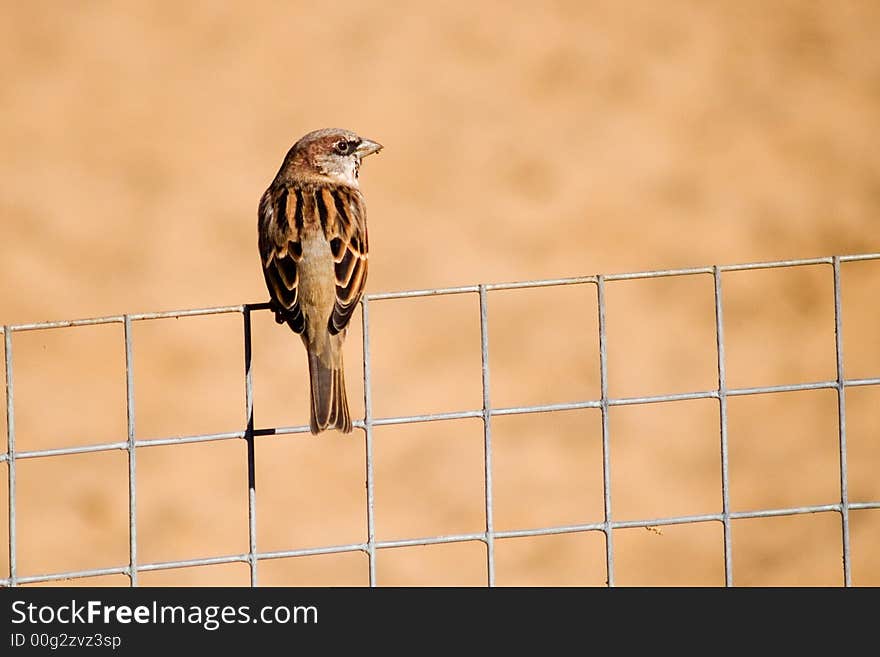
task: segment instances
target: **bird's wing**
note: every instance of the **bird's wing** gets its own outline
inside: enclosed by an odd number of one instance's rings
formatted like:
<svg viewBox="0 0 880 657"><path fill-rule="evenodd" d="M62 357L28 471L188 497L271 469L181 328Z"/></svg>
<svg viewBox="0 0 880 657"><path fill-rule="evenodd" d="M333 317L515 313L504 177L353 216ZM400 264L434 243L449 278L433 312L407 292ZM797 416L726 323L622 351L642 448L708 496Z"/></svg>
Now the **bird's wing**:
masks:
<svg viewBox="0 0 880 657"><path fill-rule="evenodd" d="M303 333L304 320L299 301L299 278L297 266L302 257L302 249L300 232L302 227L303 199L301 190L284 186L271 185L261 197L258 212L259 246L266 283L270 294L272 307L279 322L287 322L296 333Z"/></svg>
<svg viewBox="0 0 880 657"><path fill-rule="evenodd" d="M366 222L366 206L362 196L358 190L342 186L321 188L315 193L319 213L323 214L327 221L322 221L334 261L336 284L336 297L333 310L328 323L328 328L331 334L337 334L347 326L365 288L368 266L368 244Z"/></svg>
<svg viewBox="0 0 880 657"><path fill-rule="evenodd" d="M331 334L337 334L347 326L364 290L368 265L368 247L365 204L362 196L358 190L342 186L323 186L302 189L296 186L273 186L264 193L258 206L259 244L265 278L277 319L288 323L295 332L302 333L304 329L304 319L299 300L299 282L298 265L302 258L302 241L304 198L309 204L309 212L316 211L330 248L334 263L336 291L333 309L328 322L328 329Z"/></svg>

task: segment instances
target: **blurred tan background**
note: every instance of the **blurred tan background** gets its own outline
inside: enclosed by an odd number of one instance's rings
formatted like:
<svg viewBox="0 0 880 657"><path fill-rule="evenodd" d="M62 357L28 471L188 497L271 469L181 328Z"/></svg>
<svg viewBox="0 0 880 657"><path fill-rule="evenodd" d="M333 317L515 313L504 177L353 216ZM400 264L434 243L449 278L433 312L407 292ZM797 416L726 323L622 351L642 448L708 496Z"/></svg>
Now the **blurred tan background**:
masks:
<svg viewBox="0 0 880 657"><path fill-rule="evenodd" d="M387 147L361 169L371 236L369 292L880 251L880 5L874 2L478 2L182 3L0 2L0 324L264 301L266 297L256 247L256 204L290 145L308 130L331 126L351 128ZM16 447L29 450L123 440L126 434L123 330L116 325L14 334ZM18 576L127 564L127 458L120 452L18 461ZM138 322L133 329L137 438L240 430L245 420L240 316ZM247 550L246 465L243 441L138 449L138 558L141 563L241 553ZM825 266L724 275L728 383L732 388L835 378L831 267ZM836 392L825 390L730 399L730 497L733 511L839 502ZM721 511L717 401L706 400L612 409L610 416L613 518L641 519ZM583 400L599 396L595 288L581 286L490 294L491 399L496 406ZM374 303L371 308L375 417L481 406L478 301L471 295ZM704 276L607 285L609 384L613 397L704 390L716 386L712 280ZM461 421L378 428L375 433L376 536L381 540L480 531L484 526L481 424ZM258 550L266 551L361 542L366 536L363 432L351 435L262 437L257 442ZM495 527L501 531L602 520L599 413L587 410L493 420ZM842 582L839 515L831 513L733 522L733 564L736 585L836 585ZM615 531L616 582L631 585L719 585L724 581L720 523ZM298 338L260 312L253 318L256 427L300 425L307 421L305 357ZM603 584L603 535L592 533L497 541L498 584ZM843 265L845 371L848 378L880 377L880 261ZM381 585L484 584L486 576L483 544L466 543L380 551L377 578ZM850 500L880 501L880 387L853 388L846 394ZM355 553L260 562L261 585L366 585L367 559ZM854 584L880 586L880 510L861 510L850 516ZM246 585L247 566L235 564L140 574L142 585ZM359 316L347 342L348 383L353 415L363 415ZM124 575L72 581L78 585L126 585Z"/></svg>

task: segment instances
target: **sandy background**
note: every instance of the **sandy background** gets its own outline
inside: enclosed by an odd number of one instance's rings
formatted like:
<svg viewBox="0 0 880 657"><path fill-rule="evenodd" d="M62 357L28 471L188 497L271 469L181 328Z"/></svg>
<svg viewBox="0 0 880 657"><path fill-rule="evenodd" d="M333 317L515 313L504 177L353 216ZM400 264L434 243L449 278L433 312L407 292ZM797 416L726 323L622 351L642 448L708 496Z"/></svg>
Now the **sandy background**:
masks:
<svg viewBox="0 0 880 657"><path fill-rule="evenodd" d="M190 3L0 2L0 324L265 301L256 245L256 203L292 142L310 129L349 127L387 146L361 169L371 236L370 292L500 281L880 251L880 5L874 2L477 2ZM14 334L17 448L28 450L124 440L126 429L122 329L114 326ZM18 461L18 575L128 564L127 458L119 451ZM241 319L232 315L135 324L136 436L144 438L239 430L244 422ZM240 440L138 450L138 558L141 563L240 553L247 549L245 445ZM728 383L732 388L835 378L831 267L816 267L724 275ZM836 392L825 390L730 399L730 497L734 511L839 502ZM599 395L595 288L584 287L492 293L489 300L492 404L500 406L588 399ZM481 403L477 298L473 296L375 303L371 309L375 416L478 408ZM611 410L613 517L632 520L721 510L717 402L705 400ZM464 420L383 428L375 432L376 534L380 540L483 530L482 425ZM493 420L495 528L516 529L602 520L600 418L594 410ZM366 534L363 433L257 439L258 550L278 550L364 541ZM716 385L711 277L608 284L609 386L613 397L708 389ZM828 513L733 522L733 564L736 584L841 584L840 517ZM723 584L722 526L706 524L614 532L617 584ZM305 359L299 339L259 312L254 319L255 416L258 428L307 422ZM601 533L497 541L498 584L601 584L605 578ZM880 376L880 261L843 266L845 373L850 378ZM384 550L378 556L379 584L483 584L486 576L482 543ZM862 387L846 393L850 500L880 500L880 387ZM357 553L261 562L260 584L366 584L367 557ZM851 515L853 583L880 585L880 509ZM247 566L236 564L140 574L141 584L246 585ZM363 415L358 317L346 345L352 416ZM75 584L127 584L124 575L77 580ZM0 506L6 514L6 468L1 468Z"/></svg>

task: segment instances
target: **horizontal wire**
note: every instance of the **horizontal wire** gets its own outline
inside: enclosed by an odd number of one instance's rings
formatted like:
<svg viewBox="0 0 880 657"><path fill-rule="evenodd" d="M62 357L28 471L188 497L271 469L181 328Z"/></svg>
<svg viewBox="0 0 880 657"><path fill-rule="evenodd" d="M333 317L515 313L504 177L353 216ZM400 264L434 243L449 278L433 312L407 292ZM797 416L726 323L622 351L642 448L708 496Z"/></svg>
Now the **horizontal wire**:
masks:
<svg viewBox="0 0 880 657"><path fill-rule="evenodd" d="M643 279L669 277L697 275L702 274L713 274L713 267L695 267L693 268L687 268L667 270L633 272L613 274L608 274L603 277L606 282L634 280Z"/></svg>
<svg viewBox="0 0 880 657"><path fill-rule="evenodd" d="M619 406L636 405L682 401L701 399L718 398L719 394L717 390L701 391L702 392L680 393L624 398L608 399L608 406Z"/></svg>
<svg viewBox="0 0 880 657"><path fill-rule="evenodd" d="M844 255L838 257L841 262L857 262L880 259L880 253L868 253L866 254L858 254Z"/></svg>
<svg viewBox="0 0 880 657"><path fill-rule="evenodd" d="M765 269L800 266L808 266L824 264L833 264L833 257L829 256L827 257L822 257L803 259L746 263L719 266L719 271L723 272L746 271L761 269Z"/></svg>
<svg viewBox="0 0 880 657"><path fill-rule="evenodd" d="M295 557L345 553L350 552L363 552L368 553L369 549L368 543L360 543L297 549L272 551L261 553L255 553L255 557L259 560L266 560Z"/></svg>
<svg viewBox="0 0 880 657"><path fill-rule="evenodd" d="M837 381L823 381L821 382L815 382L772 386L772 390L768 390L767 387L736 388L728 389L727 396L737 396L761 394L803 391L815 390L832 388L837 389Z"/></svg>
<svg viewBox="0 0 880 657"><path fill-rule="evenodd" d="M388 549L489 540L485 531L420 538L376 541L375 549ZM493 531L493 537L500 540L516 538L547 536L594 531L605 531L605 522L588 523L530 529ZM249 553L231 555L141 564L136 567L137 572L148 572L233 563L248 563ZM611 522L611 530L621 529L644 528L723 521L723 513L706 514ZM264 560L356 552L367 552L369 545L364 542L320 547L264 552L259 552L254 555L257 560ZM841 512L841 503L832 504L735 512L729 513L732 520L754 519L831 512ZM110 575L126 575L131 571L128 566L115 567L16 577L17 584L25 584ZM850 510L880 509L880 501L866 502L849 502ZM9 579L0 579L0 586L9 585Z"/></svg>
<svg viewBox="0 0 880 657"><path fill-rule="evenodd" d="M483 416L483 410L473 410L469 411L463 411L416 415L373 419L372 425L374 426L392 425L424 422L475 418L479 418Z"/></svg>
<svg viewBox="0 0 880 657"><path fill-rule="evenodd" d="M124 316L120 315L103 317L71 320L52 321L12 325L5 327L10 332L19 332L35 330L77 327L115 323L124 323Z"/></svg>
<svg viewBox="0 0 880 657"><path fill-rule="evenodd" d="M245 435L245 431L237 431L209 434L175 437L141 440L135 441L135 447L141 447L164 446L180 444L186 444L224 440L233 439L242 439Z"/></svg>
<svg viewBox="0 0 880 657"><path fill-rule="evenodd" d="M373 426L384 426L437 421L479 418L483 417L483 410L473 410L378 418L373 420ZM718 390L608 399L609 406L623 406L718 398ZM601 400L586 401L489 409L490 416L502 416L535 413L567 411L601 407ZM60 456L128 449L128 441L114 442L74 447L16 452L16 459L21 459ZM244 438L244 430L218 433L135 440L136 448L207 442ZM833 389L837 387L835 380L797 384L790 384L759 387L727 389L727 396L739 396L804 391L822 389ZM255 436L306 434L310 432L309 425L300 425L257 429L253 430ZM844 380L844 387L852 387L880 385L880 377ZM363 421L357 420L352 423L355 428L363 428ZM0 457L0 464L8 459L8 455L4 452Z"/></svg>
<svg viewBox="0 0 880 657"><path fill-rule="evenodd" d="M126 566L122 567L113 567L88 570L72 571L47 575L40 575L20 577L16 577L16 584L22 584L37 583L55 581L112 575L125 575L129 572L129 567ZM0 586L9 586L9 580L7 579L0 579Z"/></svg>
<svg viewBox="0 0 880 657"><path fill-rule="evenodd" d="M189 309L173 311L144 313L131 314L129 318L133 321L137 321L157 319L189 317L214 314L235 313L240 313L244 311L245 305L235 305L233 306L228 306L200 309Z"/></svg>
<svg viewBox="0 0 880 657"><path fill-rule="evenodd" d="M501 416L531 413L553 412L574 410L578 410L588 408L601 408L601 401L589 400L588 401L550 404L518 407L509 407L492 409L488 409L489 414L493 416Z"/></svg>
<svg viewBox="0 0 880 657"><path fill-rule="evenodd" d="M453 535L448 535L417 539L402 539L386 541L376 541L375 546L382 549L389 549L442 544L449 543L476 541L487 542L487 532L480 532L478 533L473 533ZM494 531L491 535L495 536Z"/></svg>
<svg viewBox="0 0 880 657"><path fill-rule="evenodd" d="M25 451L16 451L15 455L16 459L39 458L46 457L76 455L78 454L108 451L119 449L127 449L128 446L126 442L116 442L110 443L80 446L76 447ZM8 455L4 454L0 456L0 460Z"/></svg>
<svg viewBox="0 0 880 657"><path fill-rule="evenodd" d="M128 315L131 321L180 318L218 314L239 313L243 312L245 308L252 310L264 310L269 309L269 302L189 309L141 313L135 313ZM2 327L11 332L22 332L26 331L77 327L125 322L125 315L112 315L102 317L69 320L51 321L10 325Z"/></svg>
<svg viewBox="0 0 880 657"><path fill-rule="evenodd" d="M489 284L484 285L487 291L513 290L519 289L584 284L597 282L597 275L576 277L539 280L516 282L512 282Z"/></svg>
<svg viewBox="0 0 880 657"><path fill-rule="evenodd" d="M850 502L849 505L850 510L856 509L857 510L863 510L876 509L880 507L877 502Z"/></svg>
<svg viewBox="0 0 880 657"><path fill-rule="evenodd" d="M467 286L414 290L393 292L367 294L363 296L369 301L399 299L419 297L426 297L470 293L475 293L479 291L479 285L468 285Z"/></svg>
<svg viewBox="0 0 880 657"><path fill-rule="evenodd" d="M130 314L130 320L135 321L187 317L238 312L243 312L245 308L252 310L267 310L271 305L266 302L191 309ZM479 293L480 285L466 285L462 286L367 294L363 297L369 301L438 296L471 293ZM597 275L496 283L485 284L487 291L494 291L596 283ZM12 332L83 326L124 322L124 315L112 315L103 317L72 320L52 321L10 325L0 329ZM715 268L708 266L698 267L609 274L604 276L604 280L609 282L641 279L713 274ZM717 268L722 272L730 272L827 264L833 264L833 257L827 257L721 265ZM840 262L856 262L880 259L880 253L841 255Z"/></svg>
<svg viewBox="0 0 880 657"><path fill-rule="evenodd" d="M853 387L875 385L880 385L880 378L864 378L862 379L852 379L844 381L843 385L846 387Z"/></svg>
<svg viewBox="0 0 880 657"><path fill-rule="evenodd" d="M148 572L198 566L219 565L237 562L247 563L249 559L249 555L245 553L236 555L213 557L202 558L184 561L161 562L138 565L137 572Z"/></svg>

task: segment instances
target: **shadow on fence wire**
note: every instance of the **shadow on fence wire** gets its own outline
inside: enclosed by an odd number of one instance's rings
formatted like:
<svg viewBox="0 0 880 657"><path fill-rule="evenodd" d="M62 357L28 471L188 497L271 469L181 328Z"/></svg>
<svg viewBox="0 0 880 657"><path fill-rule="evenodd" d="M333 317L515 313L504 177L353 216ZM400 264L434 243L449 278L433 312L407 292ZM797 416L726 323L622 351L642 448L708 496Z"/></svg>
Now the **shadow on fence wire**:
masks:
<svg viewBox="0 0 880 657"><path fill-rule="evenodd" d="M7 450L0 458L8 468L9 574L0 584L6 586L106 575L125 575L135 587L141 572L226 563L248 563L251 585L257 586L260 560L361 551L368 556L370 585L375 587L377 550L478 540L485 545L487 585L495 585L495 541L512 538L595 531L604 534L606 582L615 585L613 529L715 522L723 527L724 582L733 586L731 520L836 511L840 517L840 545L844 585L852 585L849 527L851 509L880 509L880 500L851 502L847 491L846 388L880 385L880 377L848 379L844 376L840 263L880 259L877 253L807 259L493 284L365 295L362 301L363 359L365 417L353 424L364 433L367 535L361 543L261 552L257 544L256 484L254 440L260 436L306 433L309 426L254 427L251 322L252 313L268 310L267 303L4 326L7 424ZM69 448L17 451L15 444L15 379L13 367L13 335L18 332L114 323L123 325L126 373L127 440ZM142 440L136 438L131 328L134 321L240 313L244 346L245 422L239 431ZM20 576L17 569L16 510L16 463L21 460L111 450L124 450L128 455L129 564L94 569ZM833 284L836 379L797 384L729 389L726 382L722 279L725 272L804 266L829 265ZM384 300L462 294L479 296L481 348L482 407L454 412L375 418L371 409L370 307ZM248 552L217 557L147 563L139 563L137 551L137 448L228 440L247 440L248 502ZM600 398L567 403L493 408L490 397L488 298L491 291L568 285L593 284L597 294ZM605 294L607 283L626 280L699 275L713 277L718 384L713 389L674 394L613 398L608 395L608 361L606 345ZM728 398L736 396L820 389L836 390L837 399L840 500L835 503L748 511L731 511L728 460ZM604 519L593 523L499 531L493 524L493 493L492 418L497 416L585 409L599 409L601 418ZM482 420L485 529L479 532L382 541L375 537L373 427L457 419L476 418ZM699 399L718 399L718 447L720 451L721 513L616 521L612 517L612 468L610 444L613 434L608 421L610 407Z"/></svg>

